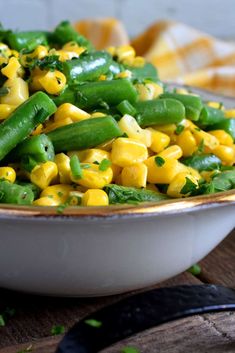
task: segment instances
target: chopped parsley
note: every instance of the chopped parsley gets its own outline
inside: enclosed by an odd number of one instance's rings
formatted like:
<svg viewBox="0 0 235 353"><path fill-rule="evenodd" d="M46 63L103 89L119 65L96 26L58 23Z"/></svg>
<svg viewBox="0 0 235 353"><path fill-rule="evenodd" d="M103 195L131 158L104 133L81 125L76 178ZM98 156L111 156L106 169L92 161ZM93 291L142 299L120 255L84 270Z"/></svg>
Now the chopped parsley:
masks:
<svg viewBox="0 0 235 353"><path fill-rule="evenodd" d="M176 135L180 135L183 131L184 129L184 125L179 125L181 124L177 125L175 132Z"/></svg>
<svg viewBox="0 0 235 353"><path fill-rule="evenodd" d="M72 175L74 179L81 179L82 177L82 169L80 163L80 162L77 155L73 155L70 159L70 166Z"/></svg>
<svg viewBox="0 0 235 353"><path fill-rule="evenodd" d="M196 264L194 264L194 265L190 267L187 271L193 275L196 276L200 274L201 273L201 269L200 265Z"/></svg>
<svg viewBox="0 0 235 353"><path fill-rule="evenodd" d="M51 330L51 333L53 336L63 334L65 331L65 327L62 325L54 325Z"/></svg>
<svg viewBox="0 0 235 353"><path fill-rule="evenodd" d="M0 314L0 327L4 327L6 324L4 317L4 315Z"/></svg>
<svg viewBox="0 0 235 353"><path fill-rule="evenodd" d="M164 165L165 163L165 162L164 158L160 157L161 156L156 156L155 158L155 162L158 167L160 167Z"/></svg>
<svg viewBox="0 0 235 353"><path fill-rule="evenodd" d="M121 349L121 353L140 353L139 350L133 347L124 347Z"/></svg>
<svg viewBox="0 0 235 353"><path fill-rule="evenodd" d="M101 171L105 171L109 168L111 164L110 160L106 159L104 159L100 162L99 166L99 170Z"/></svg>
<svg viewBox="0 0 235 353"><path fill-rule="evenodd" d="M27 58L28 65L31 70L37 67L41 70L48 70L53 71L57 70L62 72L63 70L63 65L61 61L59 60L59 56L57 55L49 55L47 56L46 56L42 59L37 59L29 60L33 58Z"/></svg>
<svg viewBox="0 0 235 353"><path fill-rule="evenodd" d="M203 153L205 148L204 139L202 139L199 144L197 151L197 153L201 154L202 153Z"/></svg>
<svg viewBox="0 0 235 353"><path fill-rule="evenodd" d="M94 319L88 319L84 321L86 322L85 323L90 326L92 327L99 328L102 326L102 322Z"/></svg>
<svg viewBox="0 0 235 353"><path fill-rule="evenodd" d="M182 189L181 189L180 193L183 195L192 194L197 188L197 184L194 183L190 178L186 177L186 182Z"/></svg>

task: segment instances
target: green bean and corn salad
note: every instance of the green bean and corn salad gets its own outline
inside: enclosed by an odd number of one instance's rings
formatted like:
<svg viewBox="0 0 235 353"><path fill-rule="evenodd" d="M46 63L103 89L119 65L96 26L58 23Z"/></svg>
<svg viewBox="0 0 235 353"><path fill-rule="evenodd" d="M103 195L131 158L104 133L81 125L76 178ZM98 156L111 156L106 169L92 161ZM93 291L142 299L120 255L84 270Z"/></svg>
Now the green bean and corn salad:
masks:
<svg viewBox="0 0 235 353"><path fill-rule="evenodd" d="M36 31L26 32L16 32L0 29L0 203L45 206L105 206L111 204L134 203L162 200L214 193L235 188L235 110L228 110L219 102L205 102L197 95L182 89L171 91L160 80L155 67L137 55L131 46L110 47L103 51L96 51L88 40L75 31L69 22L63 21L51 32Z"/></svg>

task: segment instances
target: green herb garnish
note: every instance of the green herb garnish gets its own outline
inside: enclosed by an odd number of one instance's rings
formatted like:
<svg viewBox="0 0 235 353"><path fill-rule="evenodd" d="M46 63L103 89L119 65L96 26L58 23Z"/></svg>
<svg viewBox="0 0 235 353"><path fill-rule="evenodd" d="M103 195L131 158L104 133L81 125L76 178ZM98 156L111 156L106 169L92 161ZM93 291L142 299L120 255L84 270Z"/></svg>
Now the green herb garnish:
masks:
<svg viewBox="0 0 235 353"><path fill-rule="evenodd" d="M99 170L101 171L105 171L110 167L111 163L111 161L107 159L103 159L100 163L99 166Z"/></svg>
<svg viewBox="0 0 235 353"><path fill-rule="evenodd" d="M194 183L190 178L186 177L186 182L182 189L181 189L180 193L183 195L192 194L197 188L197 184Z"/></svg>
<svg viewBox="0 0 235 353"><path fill-rule="evenodd" d="M82 169L80 163L80 162L77 155L73 155L70 159L70 166L72 174L72 175L74 178L75 179L81 179L82 177Z"/></svg>
<svg viewBox="0 0 235 353"><path fill-rule="evenodd" d="M155 162L158 167L160 167L164 165L165 163L165 162L164 158L160 157L161 156L156 156L155 158Z"/></svg>
<svg viewBox="0 0 235 353"><path fill-rule="evenodd" d="M121 353L140 353L139 350L133 347L124 347L121 349Z"/></svg>
<svg viewBox="0 0 235 353"><path fill-rule="evenodd" d="M51 334L55 336L55 335L59 335L64 333L65 331L65 327L62 325L54 325L51 330Z"/></svg>
<svg viewBox="0 0 235 353"><path fill-rule="evenodd" d="M184 125L179 125L181 124L177 125L176 130L175 128L175 133L176 135L180 135L183 131L184 129Z"/></svg>
<svg viewBox="0 0 235 353"><path fill-rule="evenodd" d="M201 273L201 269L200 265L196 264L194 264L194 265L190 267L187 271L193 275L196 276L200 274Z"/></svg>
<svg viewBox="0 0 235 353"><path fill-rule="evenodd" d="M102 322L95 319L87 319L89 320L85 320L85 323L90 326L97 328L100 328L102 326Z"/></svg>

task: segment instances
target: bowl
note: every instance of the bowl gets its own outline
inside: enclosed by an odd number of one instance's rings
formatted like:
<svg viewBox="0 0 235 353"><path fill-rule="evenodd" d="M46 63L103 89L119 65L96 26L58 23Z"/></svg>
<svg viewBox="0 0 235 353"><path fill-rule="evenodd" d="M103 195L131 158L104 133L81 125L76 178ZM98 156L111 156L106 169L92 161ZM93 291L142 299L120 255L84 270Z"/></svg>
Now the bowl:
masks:
<svg viewBox="0 0 235 353"><path fill-rule="evenodd" d="M136 205L125 205L105 207L76 208L72 207L65 208L62 214L58 213L56 209L48 207L29 207L6 205L2 204L0 208L0 220L1 224L0 233L1 244L0 251L0 287L38 294L58 296L102 296L120 293L149 286L167 279L184 271L192 265L199 261L218 245L235 226L235 190L225 192L174 200ZM227 106L235 105L232 99L212 95L210 99L225 100ZM202 92L205 99L206 93Z"/></svg>

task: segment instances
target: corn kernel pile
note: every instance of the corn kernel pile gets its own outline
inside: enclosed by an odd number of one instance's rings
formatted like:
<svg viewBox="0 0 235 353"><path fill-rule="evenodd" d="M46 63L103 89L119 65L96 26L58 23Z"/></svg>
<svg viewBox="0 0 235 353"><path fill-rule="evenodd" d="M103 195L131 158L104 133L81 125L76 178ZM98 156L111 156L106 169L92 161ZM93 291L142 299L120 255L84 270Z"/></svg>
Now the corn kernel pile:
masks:
<svg viewBox="0 0 235 353"><path fill-rule="evenodd" d="M198 189L202 180L210 181L215 172L220 174L220 171L200 171L182 163L182 158L192 156L198 152L211 153L220 159L224 167L232 167L235 163L235 145L233 139L229 133L221 129L206 131L199 129L196 123L186 118L180 124L180 130L177 124L165 124L142 128L134 117L125 113L118 121L118 125L122 132L122 136L89 149L68 151L55 154L55 159L36 165L30 172L25 170L20 163L9 163L0 167L0 178L13 183L17 180L29 181L40 189L39 195L32 203L36 206L57 206L66 204L72 206L109 206L109 198L105 188L108 184L115 184L127 187L142 188L156 192L163 192L170 198L178 198L190 196L191 192L185 192L184 188L189 181L194 185L194 190ZM37 59L42 60L50 55L57 56L60 62L64 62L73 58L78 58L86 49L73 42L68 42L60 48L50 48L44 45L39 45L30 53L19 52L11 49L5 43L0 43L0 55L1 73L4 78L2 89L6 89L6 94L0 96L0 120L5 121L15 109L29 98L32 93L38 91L43 91L50 95L59 95L66 87L66 76L57 68L53 70L41 68L37 66L31 70L30 77L26 80L28 68L33 60ZM35 136L53 131L58 128L88 119L95 119L106 115L102 110L87 111L67 102L58 106L56 113L44 123L38 125L30 136ZM111 47L106 50L120 63L139 68L145 64L145 60L141 57L136 57L134 49L130 46L122 46L117 48ZM135 86L140 101L146 101L158 98L163 92L163 86L160 82L136 82ZM75 154L78 158L82 169L82 174L81 178L75 178L71 170L70 160ZM216 102L207 102L208 106L224 110L227 119L235 119L235 110L227 110ZM117 78L130 78L132 73L128 70L117 73ZM102 74L97 81L107 81L106 75ZM178 93L188 95L193 93L180 89Z"/></svg>

